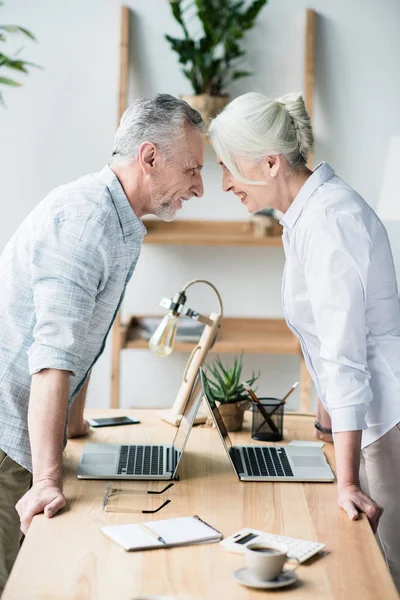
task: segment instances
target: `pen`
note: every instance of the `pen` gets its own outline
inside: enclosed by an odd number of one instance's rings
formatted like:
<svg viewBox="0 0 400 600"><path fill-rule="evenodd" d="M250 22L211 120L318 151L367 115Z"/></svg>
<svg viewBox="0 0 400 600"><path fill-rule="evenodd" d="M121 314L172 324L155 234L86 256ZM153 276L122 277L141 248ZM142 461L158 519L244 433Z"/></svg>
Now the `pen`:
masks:
<svg viewBox="0 0 400 600"><path fill-rule="evenodd" d="M145 532L149 534L158 541L163 544L166 544L166 541L154 531L142 523L139 524L139 525L141 529Z"/></svg>
<svg viewBox="0 0 400 600"><path fill-rule="evenodd" d="M277 427L271 418L270 414L267 412L259 399L251 388L246 382L242 382L243 387L245 388L249 395L252 399L257 405L260 411L264 418L268 423L272 431L276 433L279 431Z"/></svg>

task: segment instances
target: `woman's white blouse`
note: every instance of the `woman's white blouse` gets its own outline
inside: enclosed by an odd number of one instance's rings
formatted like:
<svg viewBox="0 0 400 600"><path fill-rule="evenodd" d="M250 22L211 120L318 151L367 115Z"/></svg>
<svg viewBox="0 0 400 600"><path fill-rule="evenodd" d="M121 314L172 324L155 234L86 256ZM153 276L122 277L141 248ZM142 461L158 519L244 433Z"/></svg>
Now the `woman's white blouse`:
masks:
<svg viewBox="0 0 400 600"><path fill-rule="evenodd" d="M328 163L321 163L305 183L281 221L286 259L282 290L284 312L289 327L300 340L305 359L320 398L331 417L333 432L363 430L363 448L377 440L400 421L400 311L394 265L386 230L374 212L360 196L336 175Z"/></svg>

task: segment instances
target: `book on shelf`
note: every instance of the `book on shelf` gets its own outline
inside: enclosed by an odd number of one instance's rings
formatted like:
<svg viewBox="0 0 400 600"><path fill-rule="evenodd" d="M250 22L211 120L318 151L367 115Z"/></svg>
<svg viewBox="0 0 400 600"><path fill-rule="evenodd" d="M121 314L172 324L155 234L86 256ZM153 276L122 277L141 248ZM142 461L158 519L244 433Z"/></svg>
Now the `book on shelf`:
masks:
<svg viewBox="0 0 400 600"><path fill-rule="evenodd" d="M188 317L180 317L178 320L176 338L177 341L188 342L197 342L202 335L205 325L195 320ZM137 333L137 337L144 340L149 340L158 326L162 322L162 317L141 317L137 319L137 325L138 329Z"/></svg>

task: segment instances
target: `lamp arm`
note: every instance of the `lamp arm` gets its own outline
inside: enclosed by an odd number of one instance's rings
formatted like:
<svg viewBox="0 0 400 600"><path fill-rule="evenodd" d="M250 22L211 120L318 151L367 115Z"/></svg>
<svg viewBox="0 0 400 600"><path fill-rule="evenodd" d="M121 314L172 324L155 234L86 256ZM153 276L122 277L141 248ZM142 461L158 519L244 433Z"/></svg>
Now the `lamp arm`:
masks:
<svg viewBox="0 0 400 600"><path fill-rule="evenodd" d="M212 283L207 280L201 279L194 279L185 284L180 293L181 293L185 294L186 290L191 286L196 283L204 283L211 287L214 291L217 296L219 302L220 308L220 312L221 318L223 315L223 305L221 297L217 289Z"/></svg>

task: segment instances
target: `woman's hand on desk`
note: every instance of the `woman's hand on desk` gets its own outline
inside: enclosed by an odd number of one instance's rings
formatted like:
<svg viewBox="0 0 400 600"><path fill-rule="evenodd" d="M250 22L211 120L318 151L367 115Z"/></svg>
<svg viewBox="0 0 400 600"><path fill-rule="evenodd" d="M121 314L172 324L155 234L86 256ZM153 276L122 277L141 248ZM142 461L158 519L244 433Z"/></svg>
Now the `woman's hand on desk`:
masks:
<svg viewBox="0 0 400 600"><path fill-rule="evenodd" d="M60 488L58 483L52 480L44 480L34 483L32 487L19 501L16 505L16 509L19 515L21 524L21 530L25 536L27 532L34 516L43 512L46 517L51 518L63 508L66 504L65 498Z"/></svg>
<svg viewBox="0 0 400 600"><path fill-rule="evenodd" d="M365 513L375 534L381 515L382 517L383 508L361 490L360 486L354 485L348 485L339 490L338 503L341 508L346 511L351 520L357 520L359 517L359 513Z"/></svg>

